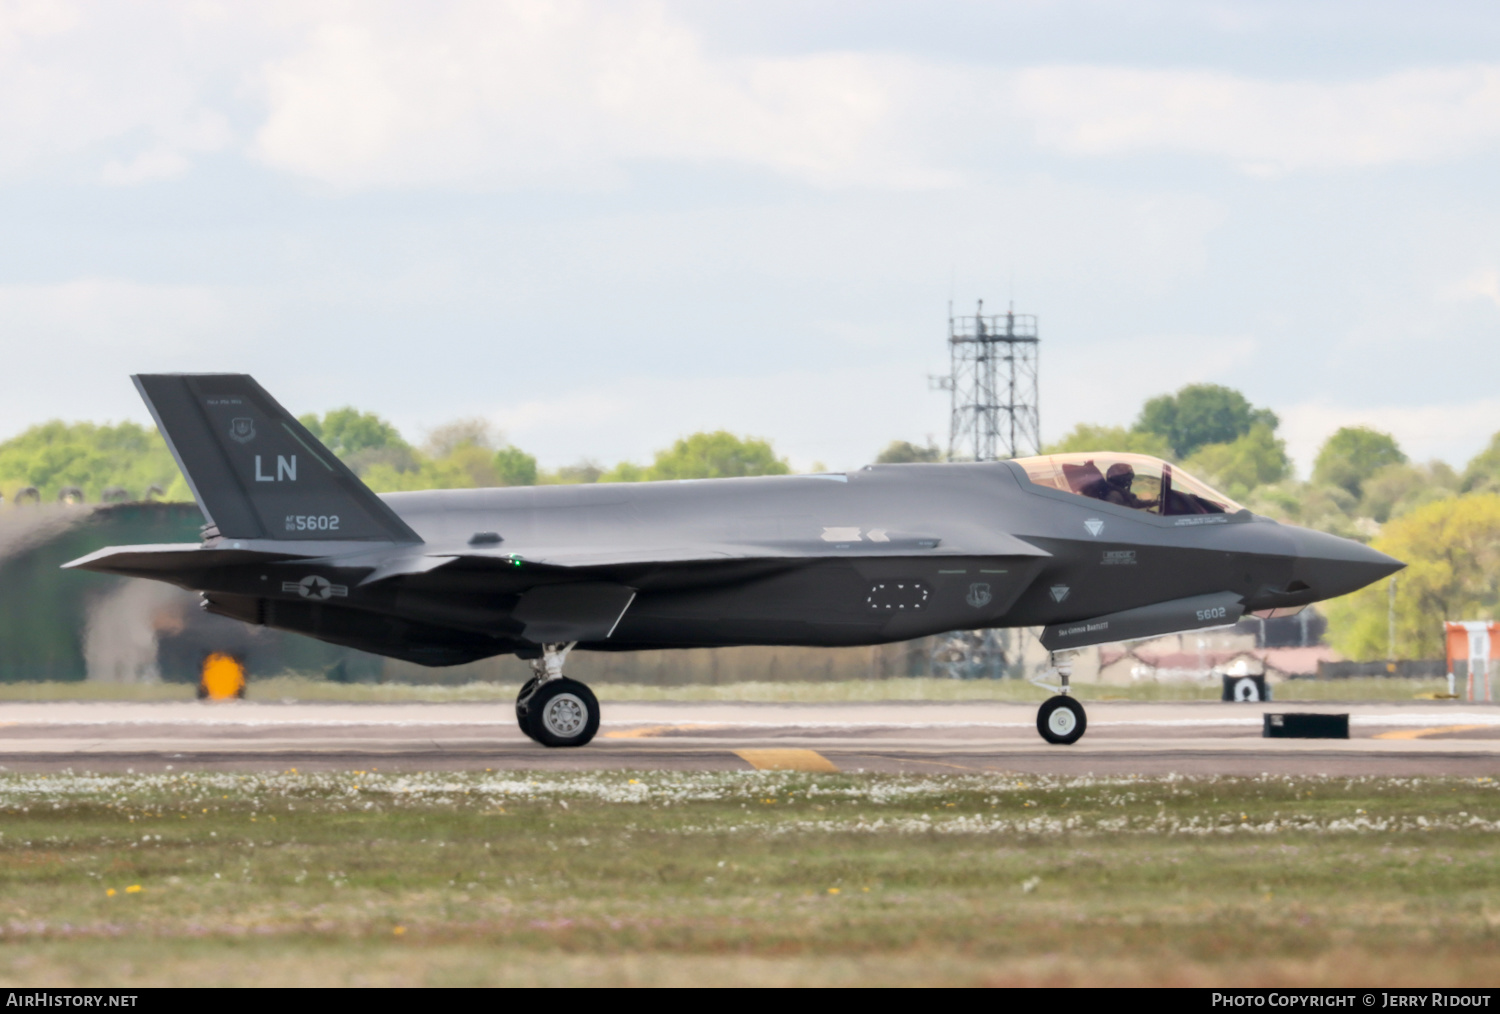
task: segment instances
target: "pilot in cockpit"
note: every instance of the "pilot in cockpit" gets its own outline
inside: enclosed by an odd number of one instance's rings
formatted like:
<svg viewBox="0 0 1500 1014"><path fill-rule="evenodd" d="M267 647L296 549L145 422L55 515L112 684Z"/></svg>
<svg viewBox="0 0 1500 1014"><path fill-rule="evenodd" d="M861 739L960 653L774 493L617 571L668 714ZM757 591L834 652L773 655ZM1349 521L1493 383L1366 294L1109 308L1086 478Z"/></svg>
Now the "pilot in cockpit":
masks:
<svg viewBox="0 0 1500 1014"><path fill-rule="evenodd" d="M1108 502L1135 509L1148 509L1156 506L1158 501L1140 498L1133 493L1132 488L1135 478L1134 470L1129 463L1119 462L1108 467L1105 477L1107 488L1101 498Z"/></svg>

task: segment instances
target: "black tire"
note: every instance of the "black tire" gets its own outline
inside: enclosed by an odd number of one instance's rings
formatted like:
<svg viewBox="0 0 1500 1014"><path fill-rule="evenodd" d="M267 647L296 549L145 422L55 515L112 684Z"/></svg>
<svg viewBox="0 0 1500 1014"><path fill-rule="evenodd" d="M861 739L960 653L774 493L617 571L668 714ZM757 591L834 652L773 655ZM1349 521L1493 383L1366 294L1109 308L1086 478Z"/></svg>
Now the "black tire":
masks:
<svg viewBox="0 0 1500 1014"><path fill-rule="evenodd" d="M530 735L527 727L525 702L539 684L539 677L533 675L524 683L519 692L516 701L516 716L519 728L525 734Z"/></svg>
<svg viewBox="0 0 1500 1014"><path fill-rule="evenodd" d="M1076 742L1085 734L1087 723L1085 710L1079 702L1069 696L1057 695L1042 704L1037 717L1037 729L1044 740L1051 744L1068 745Z"/></svg>
<svg viewBox="0 0 1500 1014"><path fill-rule="evenodd" d="M518 704L518 712L524 711L522 727L528 736L545 746L554 747L576 747L585 745L593 739L599 727L600 715L597 699L585 684L565 678L560 678L541 683L524 702Z"/></svg>

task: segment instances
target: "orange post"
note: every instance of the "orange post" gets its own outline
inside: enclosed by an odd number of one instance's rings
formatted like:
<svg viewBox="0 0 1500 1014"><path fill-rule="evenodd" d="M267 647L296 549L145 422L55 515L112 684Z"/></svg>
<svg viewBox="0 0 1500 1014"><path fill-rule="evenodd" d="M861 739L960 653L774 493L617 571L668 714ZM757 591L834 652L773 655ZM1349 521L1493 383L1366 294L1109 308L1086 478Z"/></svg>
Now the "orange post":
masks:
<svg viewBox="0 0 1500 1014"><path fill-rule="evenodd" d="M1454 674L1454 662L1464 659L1467 667L1466 700L1494 701L1491 673L1492 662L1500 645L1500 622L1485 621L1473 621L1445 622L1446 648L1448 671L1451 680Z"/></svg>
<svg viewBox="0 0 1500 1014"><path fill-rule="evenodd" d="M244 697L246 681L243 665L232 656L220 653L212 653L205 658L198 690L198 698L213 701L231 700Z"/></svg>

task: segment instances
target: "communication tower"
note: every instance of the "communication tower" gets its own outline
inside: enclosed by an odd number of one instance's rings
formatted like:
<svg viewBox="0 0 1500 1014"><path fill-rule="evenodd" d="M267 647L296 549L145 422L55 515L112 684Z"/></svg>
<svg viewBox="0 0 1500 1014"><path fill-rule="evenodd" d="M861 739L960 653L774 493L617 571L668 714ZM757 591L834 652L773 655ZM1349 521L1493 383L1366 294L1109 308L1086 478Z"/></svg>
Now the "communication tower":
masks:
<svg viewBox="0 0 1500 1014"><path fill-rule="evenodd" d="M1015 314L1013 304L1005 314L985 316L981 299L974 316L955 316L949 306L950 375L931 378L935 387L952 395L948 460L990 461L1040 453L1037 316ZM931 641L930 664L933 673L961 679L1017 677L1024 675L1024 633L1009 630L956 631Z"/></svg>
<svg viewBox="0 0 1500 1014"><path fill-rule="evenodd" d="M1014 313L1013 304L1007 313L985 316L982 299L974 316L954 316L950 304L949 317L950 375L934 379L937 388L951 392L951 415L948 459L986 461L1036 454L1040 452L1037 316Z"/></svg>

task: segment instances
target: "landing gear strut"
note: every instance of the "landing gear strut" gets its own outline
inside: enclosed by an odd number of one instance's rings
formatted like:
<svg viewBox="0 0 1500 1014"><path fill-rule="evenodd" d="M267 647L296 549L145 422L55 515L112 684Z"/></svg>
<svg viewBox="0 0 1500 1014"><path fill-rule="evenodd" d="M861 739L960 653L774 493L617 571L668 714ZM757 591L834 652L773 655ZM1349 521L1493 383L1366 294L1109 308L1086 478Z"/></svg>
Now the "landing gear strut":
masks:
<svg viewBox="0 0 1500 1014"><path fill-rule="evenodd" d="M1030 682L1043 688L1056 690L1057 694L1043 703L1037 715L1037 729L1044 740L1050 744L1069 745L1080 739L1086 730L1087 722L1084 707L1070 695L1071 653L1052 653L1050 668ZM1043 680L1048 673L1056 673L1059 682L1055 687Z"/></svg>
<svg viewBox="0 0 1500 1014"><path fill-rule="evenodd" d="M522 687L516 702L516 715L520 729L533 740L550 747L574 747L588 744L597 733L600 717L597 699L587 686L562 675L563 662L574 644L544 644L542 657L531 661L534 674Z"/></svg>

